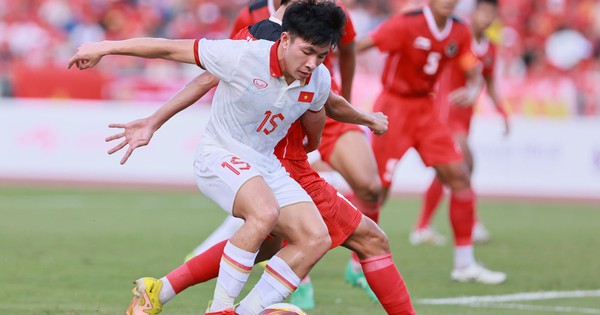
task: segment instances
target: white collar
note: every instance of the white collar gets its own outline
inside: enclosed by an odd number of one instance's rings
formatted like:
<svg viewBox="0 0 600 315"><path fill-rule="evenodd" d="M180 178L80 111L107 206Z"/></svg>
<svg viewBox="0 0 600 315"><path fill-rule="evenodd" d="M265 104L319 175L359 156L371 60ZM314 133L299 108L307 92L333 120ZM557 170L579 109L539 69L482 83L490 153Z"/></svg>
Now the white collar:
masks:
<svg viewBox="0 0 600 315"><path fill-rule="evenodd" d="M282 20L279 19L273 15L272 14L269 18L269 20L280 25L282 25Z"/></svg>
<svg viewBox="0 0 600 315"><path fill-rule="evenodd" d="M472 46L472 51L479 57L480 57L484 55L488 52L489 46L489 41L486 37L482 37L480 42L476 42L478 41L474 38L473 37L471 48Z"/></svg>
<svg viewBox="0 0 600 315"><path fill-rule="evenodd" d="M451 32L453 21L451 18L447 18L446 24L443 30L441 32L438 28L430 8L426 5L423 9L423 12L430 31L436 40L441 41L447 38Z"/></svg>

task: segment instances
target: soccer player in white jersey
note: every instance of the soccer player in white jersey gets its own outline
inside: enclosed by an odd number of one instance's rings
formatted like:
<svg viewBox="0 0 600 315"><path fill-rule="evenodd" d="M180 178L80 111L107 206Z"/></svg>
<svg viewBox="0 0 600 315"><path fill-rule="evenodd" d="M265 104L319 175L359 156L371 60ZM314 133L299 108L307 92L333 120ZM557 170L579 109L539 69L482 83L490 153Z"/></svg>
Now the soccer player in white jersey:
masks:
<svg viewBox="0 0 600 315"><path fill-rule="evenodd" d="M329 248L331 242L326 227L310 197L286 172L273 154L274 147L285 135L291 123L300 117L307 128L308 148L313 150L318 146L325 117L322 107L329 94L331 80L329 72L321 63L330 50L339 40L346 19L342 9L331 3L308 0L290 5L283 20L283 32L278 42L258 41L251 42L226 40L173 40L142 38L120 41L83 44L69 63L83 69L95 66L105 54L120 54L151 58L160 58L195 64L209 71L221 80L214 97L210 120L200 143L194 167L198 186L203 193L215 201L227 212L244 219L245 223L227 243L221 262L214 298L206 314L257 314L266 306L283 300L296 288L300 281ZM247 280L260 245L270 232L290 242L270 260L262 277L254 288L234 311L232 305ZM135 293L144 300L145 288Z"/></svg>

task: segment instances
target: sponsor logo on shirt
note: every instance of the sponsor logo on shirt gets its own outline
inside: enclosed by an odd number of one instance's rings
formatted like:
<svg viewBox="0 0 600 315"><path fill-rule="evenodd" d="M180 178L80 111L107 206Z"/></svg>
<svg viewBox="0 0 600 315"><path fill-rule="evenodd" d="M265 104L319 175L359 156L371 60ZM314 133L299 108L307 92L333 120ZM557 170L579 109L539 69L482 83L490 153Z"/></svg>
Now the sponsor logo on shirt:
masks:
<svg viewBox="0 0 600 315"><path fill-rule="evenodd" d="M261 79L256 78L253 80L253 84L259 89L265 89L268 85L268 83Z"/></svg>
<svg viewBox="0 0 600 315"><path fill-rule="evenodd" d="M417 49L425 50L427 51L431 49L431 40L427 38L420 36L418 36L415 40L413 46Z"/></svg>

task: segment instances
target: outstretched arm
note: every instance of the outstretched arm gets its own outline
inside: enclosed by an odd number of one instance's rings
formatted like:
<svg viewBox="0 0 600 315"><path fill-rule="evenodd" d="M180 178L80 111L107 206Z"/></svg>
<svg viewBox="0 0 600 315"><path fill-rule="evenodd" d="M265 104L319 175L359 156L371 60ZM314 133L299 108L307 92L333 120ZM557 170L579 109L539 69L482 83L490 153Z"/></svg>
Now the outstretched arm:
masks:
<svg viewBox="0 0 600 315"><path fill-rule="evenodd" d="M70 69L74 64L81 70L93 67L100 62L101 58L106 55L124 55L148 58L158 58L187 63L195 64L194 49L194 40L174 40L158 38L135 38L131 39L116 41L107 41L84 43L77 49L77 53L70 59L68 66Z"/></svg>
<svg viewBox="0 0 600 315"><path fill-rule="evenodd" d="M351 97L351 93L356 64L356 59L355 42L354 41L338 45L339 55L339 62L341 81L341 94L346 100L350 101Z"/></svg>
<svg viewBox="0 0 600 315"><path fill-rule="evenodd" d="M331 91L325 105L327 116L335 120L342 122L363 125L372 130L376 135L380 135L386 132L388 128L388 120L386 115L380 112L372 113L362 111L355 108L344 98L332 92Z"/></svg>
<svg viewBox="0 0 600 315"><path fill-rule="evenodd" d="M371 36L365 36L357 41L356 44L356 51L360 53L361 52L363 52L375 46L375 44Z"/></svg>
<svg viewBox="0 0 600 315"><path fill-rule="evenodd" d="M302 124L304 128L306 133L307 141L305 144L305 148L306 152L311 152L315 150L320 146L322 133L325 125L326 117L325 111L322 109L316 112L310 110L304 113L300 118Z"/></svg>
<svg viewBox="0 0 600 315"><path fill-rule="evenodd" d="M170 99L154 113L149 117L133 121L126 124L110 124L109 128L123 128L122 132L106 138L107 142L124 138L123 141L108 151L109 154L113 154L128 145L128 148L120 162L122 165L126 162L136 148L147 145L150 141L153 135L162 125L176 114L192 105L209 91L213 87L217 85L219 81L216 77L209 73L205 72L194 79L190 82Z"/></svg>
<svg viewBox="0 0 600 315"><path fill-rule="evenodd" d="M498 96L497 90L495 86L493 77L488 75L485 79L486 81L486 85L488 93L498 113L502 116L504 124L504 135L507 136L510 134L510 125L508 116L506 111L502 105Z"/></svg>

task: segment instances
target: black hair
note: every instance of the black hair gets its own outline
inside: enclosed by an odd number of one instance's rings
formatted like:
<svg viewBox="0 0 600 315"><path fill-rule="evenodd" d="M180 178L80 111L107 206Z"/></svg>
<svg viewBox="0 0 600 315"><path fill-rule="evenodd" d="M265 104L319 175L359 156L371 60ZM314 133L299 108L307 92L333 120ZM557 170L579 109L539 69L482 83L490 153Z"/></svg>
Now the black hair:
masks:
<svg viewBox="0 0 600 315"><path fill-rule="evenodd" d="M494 6L498 6L498 0L477 0L476 3L478 5L482 3L486 3Z"/></svg>
<svg viewBox="0 0 600 315"><path fill-rule="evenodd" d="M280 3L281 7L282 6L290 2L292 0L281 0Z"/></svg>
<svg viewBox="0 0 600 315"><path fill-rule="evenodd" d="M329 44L336 46L341 38L345 24L347 20L344 11L338 6L332 2L328 1L310 0L302 0L288 5L282 20L282 30L289 33L292 39L297 36L313 45L322 46Z"/></svg>

